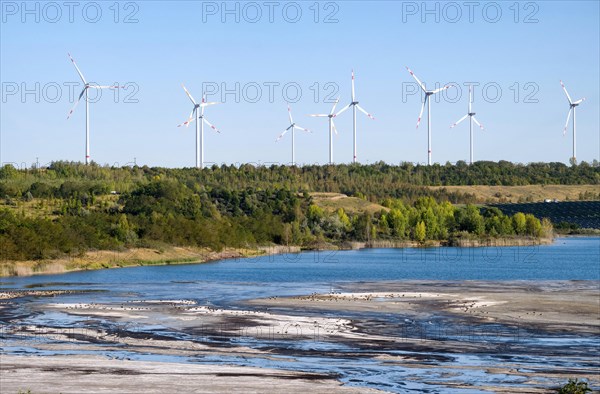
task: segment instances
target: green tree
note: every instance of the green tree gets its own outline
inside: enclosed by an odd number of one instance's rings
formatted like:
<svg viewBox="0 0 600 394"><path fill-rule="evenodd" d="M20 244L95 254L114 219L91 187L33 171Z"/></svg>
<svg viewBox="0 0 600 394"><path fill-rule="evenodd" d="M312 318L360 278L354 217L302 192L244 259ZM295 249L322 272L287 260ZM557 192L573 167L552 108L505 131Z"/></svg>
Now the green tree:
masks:
<svg viewBox="0 0 600 394"><path fill-rule="evenodd" d="M320 220L324 218L324 211L318 206L312 203L309 207L307 217L309 221L317 223L321 221Z"/></svg>
<svg viewBox="0 0 600 394"><path fill-rule="evenodd" d="M483 235L485 231L485 227L484 220L480 213L478 208L474 205L468 204L463 210L459 210L459 217L457 221L459 225L459 229L462 231L465 231L479 235Z"/></svg>
<svg viewBox="0 0 600 394"><path fill-rule="evenodd" d="M390 229L393 236L401 238L404 238L406 234L407 220L406 216L405 216L400 209L391 209L387 215L387 223Z"/></svg>
<svg viewBox="0 0 600 394"><path fill-rule="evenodd" d="M421 218L425 225L426 229L426 239L436 239L439 232L438 217L434 212L433 208L430 206L421 214Z"/></svg>
<svg viewBox="0 0 600 394"><path fill-rule="evenodd" d="M524 213L519 212L514 215L513 216L513 224L514 232L518 235L524 235L527 229L526 226L528 224Z"/></svg>
<svg viewBox="0 0 600 394"><path fill-rule="evenodd" d="M503 215L500 219L500 223L499 234L505 236L509 235L513 235L515 233L513 225L513 222L509 216L508 216Z"/></svg>
<svg viewBox="0 0 600 394"><path fill-rule="evenodd" d="M536 217L531 214L527 214L526 216L525 214L526 224L526 234L531 236L538 237L542 235L542 226L540 222Z"/></svg>
<svg viewBox="0 0 600 394"><path fill-rule="evenodd" d="M339 219L343 226L345 231L350 231L352 226L350 219L346 213L345 212L343 208L339 208L336 212Z"/></svg>
<svg viewBox="0 0 600 394"><path fill-rule="evenodd" d="M414 230L414 237L418 242L422 242L425 240L426 234L426 227L424 222L420 221L416 226Z"/></svg>

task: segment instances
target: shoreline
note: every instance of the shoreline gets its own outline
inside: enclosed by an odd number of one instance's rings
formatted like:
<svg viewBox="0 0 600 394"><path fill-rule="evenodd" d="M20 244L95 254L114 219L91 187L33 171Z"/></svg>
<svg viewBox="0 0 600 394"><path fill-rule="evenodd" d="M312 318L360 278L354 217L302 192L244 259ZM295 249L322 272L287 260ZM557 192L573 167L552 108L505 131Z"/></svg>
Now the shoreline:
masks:
<svg viewBox="0 0 600 394"><path fill-rule="evenodd" d="M147 266L156 265L199 264L226 259L246 258L266 256L276 254L300 252L300 248L293 246L286 247L282 246L260 247L255 249L227 248L218 252L206 248L178 247L173 246L163 249L137 248L120 251L105 250L88 252L83 256L34 261L8 261L0 262L0 278L23 277L27 276L61 274L72 272L92 270Z"/></svg>
<svg viewBox="0 0 600 394"><path fill-rule="evenodd" d="M114 251L106 250L86 252L84 256L58 258L45 260L9 261L0 262L0 278L21 277L39 275L48 275L90 270L136 267L154 265L199 264L227 259L249 258L317 250L344 250L397 248L466 247L464 248L546 245L552 244L556 238L513 237L513 238L463 239L440 241L426 241L422 243L408 240L376 240L367 242L347 241L338 245L331 243L320 243L310 247L274 245L258 247L254 249L238 248L227 248L218 252L210 250L206 248L170 246L163 249L143 248L135 248L122 251Z"/></svg>

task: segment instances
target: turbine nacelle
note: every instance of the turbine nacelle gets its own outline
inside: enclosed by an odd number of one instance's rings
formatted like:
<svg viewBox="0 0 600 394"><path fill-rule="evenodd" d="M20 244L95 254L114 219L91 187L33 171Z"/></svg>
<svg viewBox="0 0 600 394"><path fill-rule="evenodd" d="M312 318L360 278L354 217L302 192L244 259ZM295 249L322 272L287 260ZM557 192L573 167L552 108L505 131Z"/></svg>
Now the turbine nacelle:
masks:
<svg viewBox="0 0 600 394"><path fill-rule="evenodd" d="M584 100L580 100L580 101L573 103L570 104L570 107L573 108L579 106L582 102Z"/></svg>

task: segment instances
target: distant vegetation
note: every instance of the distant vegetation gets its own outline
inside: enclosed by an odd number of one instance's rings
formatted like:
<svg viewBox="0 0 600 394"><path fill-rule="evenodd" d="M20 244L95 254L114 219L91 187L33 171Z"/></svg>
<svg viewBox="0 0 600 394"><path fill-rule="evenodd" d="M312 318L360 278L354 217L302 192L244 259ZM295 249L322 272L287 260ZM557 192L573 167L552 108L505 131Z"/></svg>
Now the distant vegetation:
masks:
<svg viewBox="0 0 600 394"><path fill-rule="evenodd" d="M284 188L293 191L328 192L341 193L352 196L360 194L371 200L378 200L388 197L414 201L417 197L431 196L439 200L446 199L454 203L469 203L472 197L467 193L432 190L423 186L496 185L508 186L529 185L600 185L600 168L595 161L592 165L584 162L571 167L561 163L534 163L526 165L502 162L477 162L472 165L464 163L426 166L407 163L395 167L381 162L370 165L343 165L294 167L273 165L269 167L246 164L241 166L214 166L201 171L192 168L178 169L139 167L126 167L114 168L95 165L86 166L78 163L54 162L46 169L17 170L9 165L0 168L0 196L21 197L30 191L34 197L63 196L70 194L72 187L87 188L97 193L105 193L109 190L128 192L141 182L147 182L156 177L170 178L186 184L196 183L207 189L226 186L236 190L251 188ZM586 199L600 199L599 193Z"/></svg>
<svg viewBox="0 0 600 394"><path fill-rule="evenodd" d="M499 184L524 185L533 183L556 184L600 184L600 168L584 163L570 167L559 163L518 165L507 162L424 166L390 166L386 164L291 167L216 166L202 170L137 167L114 168L55 161L49 168L18 170L9 165L0 168L0 248L5 260L47 259L68 255L81 255L87 251L163 245L207 247L216 251L228 246L243 248L274 244L312 247L325 243L341 244L349 241L404 240L417 242L438 241L451 243L455 240L521 236L540 237L551 234L551 224L530 214L516 213L506 214L494 207L482 208L472 205L475 196L466 193L427 188L431 185ZM312 194L316 192L342 193L353 197L351 206L327 202Z"/></svg>

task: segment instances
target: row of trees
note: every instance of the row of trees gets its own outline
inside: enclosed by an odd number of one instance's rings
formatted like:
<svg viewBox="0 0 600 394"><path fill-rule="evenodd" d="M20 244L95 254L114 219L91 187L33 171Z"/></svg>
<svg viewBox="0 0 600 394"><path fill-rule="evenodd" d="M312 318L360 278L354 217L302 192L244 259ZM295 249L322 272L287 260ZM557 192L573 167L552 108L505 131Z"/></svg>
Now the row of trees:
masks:
<svg viewBox="0 0 600 394"><path fill-rule="evenodd" d="M490 237L526 236L539 237L551 236L553 226L546 220L540 220L529 214L518 213L512 216L504 215L498 208L487 208L481 209L473 205L458 208L447 201L438 203L431 197L425 197L417 200L414 205L406 205L401 199L386 199L382 205L388 208L372 215L364 213L350 217L340 208L333 214L327 215L316 205L309 206L308 223L312 232L325 238L335 240L354 239L363 241L377 239L410 240L421 242L429 240L446 241L453 238L466 236L475 238Z"/></svg>
<svg viewBox="0 0 600 394"><path fill-rule="evenodd" d="M360 193L376 199L391 198L416 198L429 195L468 204L470 196L442 191L432 191L422 186L479 185L577 184L600 184L600 166L584 163L570 166L560 163L532 163L527 165L502 162L477 162L471 165L463 163L427 166L408 163L391 165L381 162L370 165L342 165L294 167L278 165L258 166L247 164L239 166L215 166L201 170L189 168L185 169L176 169L141 167L125 167L115 168L54 161L48 168L40 169L18 170L10 165L0 167L0 196L19 197L29 192L35 197L65 197L75 192L101 194L114 190L127 193L141 183L146 183L156 179L174 179L189 186L198 185L207 189L217 188L223 185L236 190L244 190L248 188L265 189L271 187L296 191L337 192L352 195Z"/></svg>

